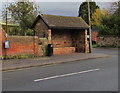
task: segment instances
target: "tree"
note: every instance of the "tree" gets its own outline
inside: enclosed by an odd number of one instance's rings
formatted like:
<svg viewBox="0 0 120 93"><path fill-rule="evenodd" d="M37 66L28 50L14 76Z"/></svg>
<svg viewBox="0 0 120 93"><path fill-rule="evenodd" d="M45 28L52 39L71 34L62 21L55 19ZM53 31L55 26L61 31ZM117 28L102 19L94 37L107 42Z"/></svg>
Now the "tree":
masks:
<svg viewBox="0 0 120 93"><path fill-rule="evenodd" d="M120 35L120 17L115 15L108 15L110 16L106 16L102 18L100 27L98 28L100 28L99 33L99 35L116 35L116 36Z"/></svg>
<svg viewBox="0 0 120 93"><path fill-rule="evenodd" d="M111 13L116 15L119 16L120 16L120 0L116 1L118 2L113 2L111 7L110 10Z"/></svg>
<svg viewBox="0 0 120 93"><path fill-rule="evenodd" d="M117 2L115 2L116 8L115 13L113 14L117 14L115 15L120 16L120 0Z"/></svg>
<svg viewBox="0 0 120 93"><path fill-rule="evenodd" d="M86 23L90 23L88 21L88 7L87 0L86 2L82 2L82 3L79 8L79 10L78 14L79 12L78 17L82 17L86 22ZM98 7L99 9L99 6L95 4L97 3L93 1L91 1L89 2L90 8L90 16L92 16L92 15L95 11Z"/></svg>
<svg viewBox="0 0 120 93"><path fill-rule="evenodd" d="M101 23L102 16L103 17L105 16L108 15L108 11L106 9L102 10L99 8L98 7L92 15L91 20L91 25L94 26L99 26Z"/></svg>
<svg viewBox="0 0 120 93"><path fill-rule="evenodd" d="M20 33L17 34L21 35L25 35L27 31L28 30L29 30L32 24L36 17L39 12L37 9L38 7L32 2L27 1L29 0L22 0L22 2L16 1L18 2L12 3L8 6L8 10L12 12L12 15L14 19L14 21L17 21L20 25ZM33 34L32 32L31 34Z"/></svg>

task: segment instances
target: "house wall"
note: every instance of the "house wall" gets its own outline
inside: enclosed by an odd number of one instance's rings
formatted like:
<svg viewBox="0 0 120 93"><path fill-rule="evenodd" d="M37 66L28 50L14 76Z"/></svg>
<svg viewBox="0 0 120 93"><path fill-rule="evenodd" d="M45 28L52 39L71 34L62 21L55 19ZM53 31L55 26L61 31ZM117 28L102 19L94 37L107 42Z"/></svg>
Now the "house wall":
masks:
<svg viewBox="0 0 120 93"><path fill-rule="evenodd" d="M99 41L99 40L97 36L98 36L98 32L96 31L92 31L91 34L92 39L91 37L92 41L95 41L97 44Z"/></svg>
<svg viewBox="0 0 120 93"><path fill-rule="evenodd" d="M46 24L44 23L42 19L40 19L37 23L34 28L35 32L35 35L39 37L39 38L43 38L46 37L47 39L47 34L48 28Z"/></svg>

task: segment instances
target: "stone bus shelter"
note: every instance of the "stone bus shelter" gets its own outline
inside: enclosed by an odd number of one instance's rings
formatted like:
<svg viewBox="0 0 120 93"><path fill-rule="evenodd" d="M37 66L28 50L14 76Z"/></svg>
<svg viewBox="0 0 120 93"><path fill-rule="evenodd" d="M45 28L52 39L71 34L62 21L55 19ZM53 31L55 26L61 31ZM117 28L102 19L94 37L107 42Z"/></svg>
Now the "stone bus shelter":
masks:
<svg viewBox="0 0 120 93"><path fill-rule="evenodd" d="M36 19L32 26L34 29L36 37L37 35L40 38L47 38L49 42L49 44L53 44L53 53L54 55L59 54L68 54L77 52L88 53L89 53L89 41L88 34L89 36L88 29L89 27L85 21L80 17L72 17L64 16L48 15L39 15Z"/></svg>

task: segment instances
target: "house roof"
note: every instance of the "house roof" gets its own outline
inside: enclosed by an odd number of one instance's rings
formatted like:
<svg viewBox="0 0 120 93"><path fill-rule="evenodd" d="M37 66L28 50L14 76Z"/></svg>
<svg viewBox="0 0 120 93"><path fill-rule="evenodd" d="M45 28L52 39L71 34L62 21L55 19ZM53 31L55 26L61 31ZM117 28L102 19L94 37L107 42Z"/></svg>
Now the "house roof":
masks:
<svg viewBox="0 0 120 93"><path fill-rule="evenodd" d="M63 16L49 15L39 15L36 19L32 26L34 29L34 27L40 18L41 19L42 19L49 28L64 28L67 29L65 28L72 29L88 29L89 27L87 23L80 17L73 17Z"/></svg>
<svg viewBox="0 0 120 93"><path fill-rule="evenodd" d="M19 24L8 23L7 25L13 27L19 26ZM6 23L4 22L2 23L0 24L2 25L6 25Z"/></svg>
<svg viewBox="0 0 120 93"><path fill-rule="evenodd" d="M2 27L1 22L0 25L0 32L3 31L4 35L8 35L7 34L3 28Z"/></svg>
<svg viewBox="0 0 120 93"><path fill-rule="evenodd" d="M100 30L99 27L93 27L92 30L92 32L98 32Z"/></svg>

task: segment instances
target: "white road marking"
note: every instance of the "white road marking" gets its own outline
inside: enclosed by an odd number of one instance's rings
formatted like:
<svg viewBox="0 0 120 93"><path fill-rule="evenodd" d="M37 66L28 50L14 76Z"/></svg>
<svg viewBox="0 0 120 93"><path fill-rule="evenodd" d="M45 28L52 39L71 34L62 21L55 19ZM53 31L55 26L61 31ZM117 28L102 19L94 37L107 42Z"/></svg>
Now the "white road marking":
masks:
<svg viewBox="0 0 120 93"><path fill-rule="evenodd" d="M34 82L36 82L46 80L53 79L61 77L69 76L74 75L81 74L89 72L97 71L101 69L92 69L90 70L89 70L78 72L71 73L62 75L54 76L45 78L39 79L34 80Z"/></svg>

